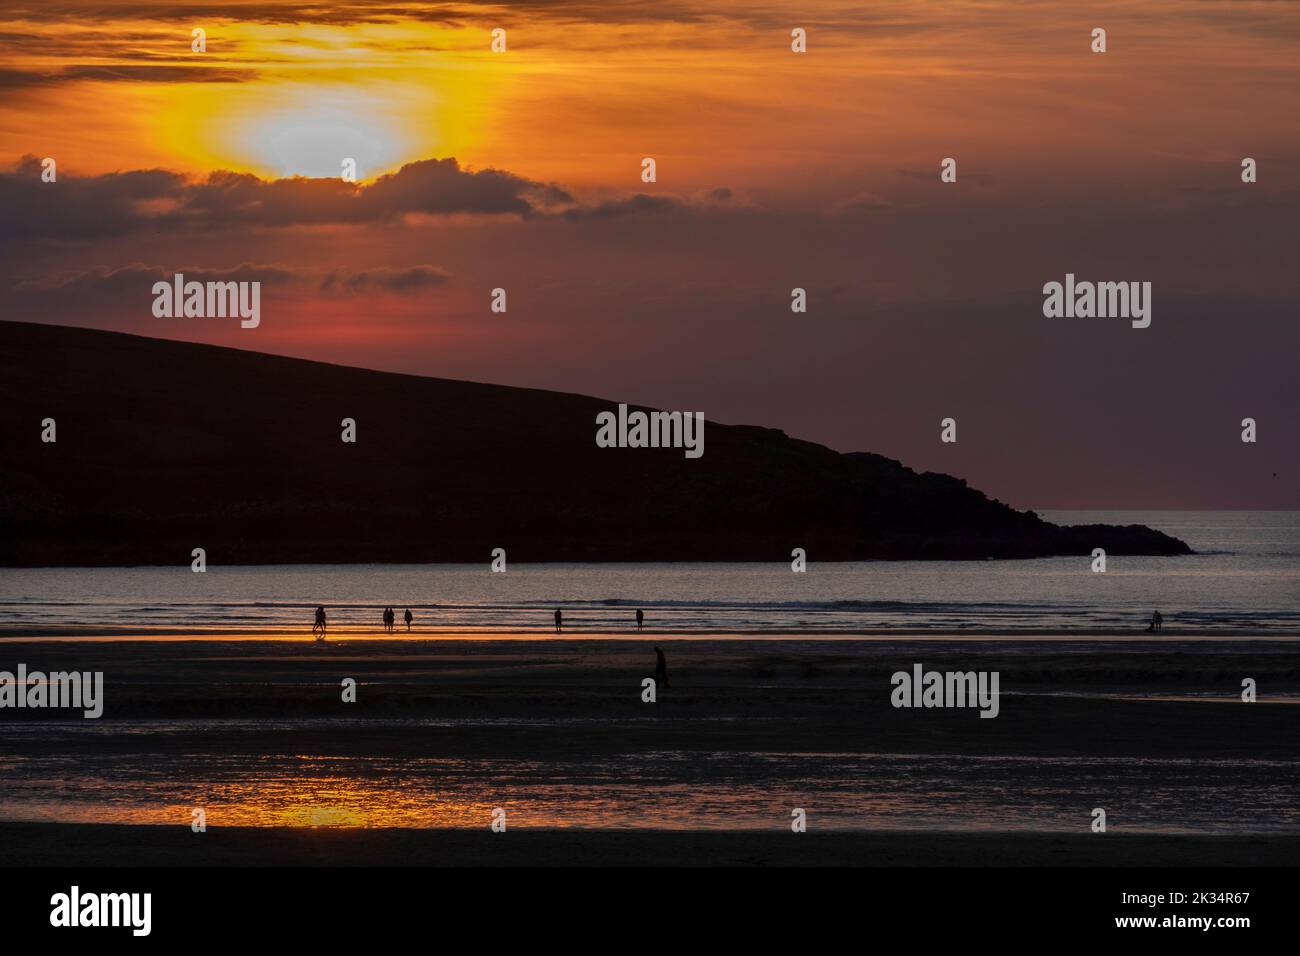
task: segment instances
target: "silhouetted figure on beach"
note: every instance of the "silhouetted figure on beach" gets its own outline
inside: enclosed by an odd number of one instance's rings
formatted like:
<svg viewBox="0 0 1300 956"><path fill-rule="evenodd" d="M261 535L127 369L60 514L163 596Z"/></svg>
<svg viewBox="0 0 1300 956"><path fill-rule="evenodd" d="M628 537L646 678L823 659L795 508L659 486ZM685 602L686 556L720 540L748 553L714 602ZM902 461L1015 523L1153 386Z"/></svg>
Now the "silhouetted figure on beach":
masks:
<svg viewBox="0 0 1300 956"><path fill-rule="evenodd" d="M557 608L554 613L554 625L556 633L560 633L562 629L562 614L561 610Z"/></svg>
<svg viewBox="0 0 1300 956"><path fill-rule="evenodd" d="M656 658L655 681L657 686L666 688L670 686L669 684L665 654L657 645L655 648Z"/></svg>
<svg viewBox="0 0 1300 956"><path fill-rule="evenodd" d="M383 612L382 619L385 632L391 632L393 627L394 618L394 614L391 607L386 607Z"/></svg>
<svg viewBox="0 0 1300 956"><path fill-rule="evenodd" d="M312 630L317 640L324 640L326 635L326 612L322 605L317 607L315 614L315 619Z"/></svg>
<svg viewBox="0 0 1300 956"><path fill-rule="evenodd" d="M408 633L410 632L413 616L411 610L407 608L404 614L404 620L406 625L406 629Z"/></svg>
<svg viewBox="0 0 1300 956"><path fill-rule="evenodd" d="M644 613L642 609L637 609L636 614L636 622L638 631L642 631L644 623Z"/></svg>
<svg viewBox="0 0 1300 956"><path fill-rule="evenodd" d="M1147 631L1148 632L1160 631L1162 629L1163 619L1158 610L1153 611Z"/></svg>

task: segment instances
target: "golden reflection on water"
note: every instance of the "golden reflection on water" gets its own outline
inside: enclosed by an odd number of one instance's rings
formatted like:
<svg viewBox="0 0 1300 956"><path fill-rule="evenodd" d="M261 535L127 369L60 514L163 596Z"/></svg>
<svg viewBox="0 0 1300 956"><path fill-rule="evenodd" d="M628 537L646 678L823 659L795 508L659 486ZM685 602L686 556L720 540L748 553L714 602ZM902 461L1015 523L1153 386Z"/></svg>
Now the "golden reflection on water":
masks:
<svg viewBox="0 0 1300 956"><path fill-rule="evenodd" d="M315 776L217 784L208 791L207 823L214 826L377 827L458 828L486 826L494 805L482 801L443 797L425 787L413 788L373 781L362 782L343 776ZM157 810L144 810L147 815L154 816ZM153 818L134 822L158 822Z"/></svg>
<svg viewBox="0 0 1300 956"><path fill-rule="evenodd" d="M813 807L820 827L836 829L1003 831L1068 829L1076 823L1078 773L1102 773L1088 758L758 753L708 761L716 775L698 776L701 755L658 752L568 764L525 759L359 758L325 755L204 757L192 765L160 764L154 755L134 754L129 762L114 758L69 772L69 765L36 763L32 776L0 755L0 775L10 786L0 793L0 820L191 827L195 809L203 808L206 827L487 829L497 806L506 809L510 828L679 829L683 830L788 829L791 807ZM1291 799L1295 768L1283 761L1221 761L1196 759L1116 758L1096 782L1121 803L1140 792L1150 798L1153 772L1165 792L1150 813L1133 818L1125 829L1173 832L1294 832L1299 822Z"/></svg>
<svg viewBox="0 0 1300 956"><path fill-rule="evenodd" d="M190 826L195 808L203 808L207 827L390 828L475 829L489 827L494 809L506 808L510 827L518 828L612 828L733 829L748 816L747 826L786 828L786 807L797 795L759 783L714 789L676 782L647 786L635 776L597 785L578 782L521 785L516 772L483 784L440 786L426 776L361 774L355 776L320 770L320 764L337 758L299 756L305 767L301 773L281 766L235 780L207 780L190 787L96 780L60 789L57 800L46 794L0 805L0 820ZM878 812L903 809L877 797L865 800ZM781 812L753 811L774 801ZM861 805L864 796L855 794L852 803Z"/></svg>
<svg viewBox="0 0 1300 956"><path fill-rule="evenodd" d="M162 785L142 780L130 782L92 777L81 781L46 780L25 798L0 799L0 820L22 821L191 826L196 809L202 809L208 827L407 828L475 828L488 826L493 809L509 798L466 794L463 787L441 789L430 781L362 775L356 777L319 770L320 757L298 757L316 766L299 773L281 766L240 779L208 780L177 786L174 779ZM525 817L533 825L564 825L534 813L512 813L512 819Z"/></svg>

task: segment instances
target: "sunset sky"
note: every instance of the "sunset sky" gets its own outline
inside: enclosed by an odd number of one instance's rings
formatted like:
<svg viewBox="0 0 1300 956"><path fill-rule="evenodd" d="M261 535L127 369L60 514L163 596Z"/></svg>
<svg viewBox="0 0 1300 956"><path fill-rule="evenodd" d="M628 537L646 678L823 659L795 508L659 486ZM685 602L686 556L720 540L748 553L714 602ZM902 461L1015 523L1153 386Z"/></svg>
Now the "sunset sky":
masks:
<svg viewBox="0 0 1300 956"><path fill-rule="evenodd" d="M955 475L1017 507L1300 508L1297 255L1300 243L1300 3L1211 0L896 2L817 0L798 6L713 0L531 0L522 3L64 2L0 2L0 315L110 329L399 371L579 392L773 427L844 450L868 450ZM235 319L155 319L151 285L172 273L262 281L262 325L245 331ZM1138 331L1122 320L1044 318L1041 287L1065 277L1153 283L1152 327ZM939 443L939 420L957 418L958 444ZM808 314L790 313L792 287L808 289ZM1259 444L1242 444L1240 420L1258 419ZM508 290L508 313L489 311L492 288ZM958 182L939 182L942 158L957 159ZM1242 158L1258 161L1259 182L1241 183ZM1092 28L1106 28L1108 52L1090 52ZM790 51L793 27L807 30L808 53ZM657 160L657 183L641 182L641 158ZM338 178L344 158L356 159L359 183ZM57 161L57 183L40 181L44 157ZM493 29L506 29L507 52L490 51ZM193 29L206 31L206 52L191 51Z"/></svg>

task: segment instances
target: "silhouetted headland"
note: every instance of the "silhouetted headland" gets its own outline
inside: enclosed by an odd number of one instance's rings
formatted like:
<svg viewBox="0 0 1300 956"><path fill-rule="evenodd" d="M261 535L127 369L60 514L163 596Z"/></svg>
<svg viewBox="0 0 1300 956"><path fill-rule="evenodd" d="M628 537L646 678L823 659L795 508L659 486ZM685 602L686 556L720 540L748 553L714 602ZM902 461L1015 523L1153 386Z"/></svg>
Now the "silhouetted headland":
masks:
<svg viewBox="0 0 1300 956"><path fill-rule="evenodd" d="M789 561L792 548L804 547L810 561L885 559L973 559L1108 554L1191 554L1184 542L1141 525L1060 527L995 501L950 475L914 472L900 462L870 453L843 454L774 429L706 423L705 457L689 461L679 449L601 449L595 444L596 416L618 402L571 394L379 372L238 350L69 327L0 321L0 378L7 384L0 412L0 565L184 564L199 546L212 564L489 561L493 547L506 547L511 561ZM41 421L57 421L57 443L41 443ZM357 443L340 441L343 418L356 420Z"/></svg>

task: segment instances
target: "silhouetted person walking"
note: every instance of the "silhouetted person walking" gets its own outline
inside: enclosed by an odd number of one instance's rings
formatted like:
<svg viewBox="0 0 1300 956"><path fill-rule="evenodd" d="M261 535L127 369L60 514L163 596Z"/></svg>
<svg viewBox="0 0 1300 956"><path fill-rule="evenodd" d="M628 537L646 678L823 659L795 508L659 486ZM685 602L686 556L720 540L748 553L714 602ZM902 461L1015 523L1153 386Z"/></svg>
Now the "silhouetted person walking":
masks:
<svg viewBox="0 0 1300 956"><path fill-rule="evenodd" d="M1153 613L1153 626L1156 631L1161 631L1163 624L1163 618L1159 611L1155 610Z"/></svg>
<svg viewBox="0 0 1300 956"><path fill-rule="evenodd" d="M394 619L391 607L386 607L383 612L382 616L383 626L386 633L391 632Z"/></svg>
<svg viewBox="0 0 1300 956"><path fill-rule="evenodd" d="M642 609L638 609L636 612L636 622L638 631L642 631L644 622L644 613Z"/></svg>
<svg viewBox="0 0 1300 956"><path fill-rule="evenodd" d="M313 626L313 632L317 640L324 640L326 635L326 613L322 605L317 607L315 614L315 620Z"/></svg>
<svg viewBox="0 0 1300 956"><path fill-rule="evenodd" d="M657 645L655 648L656 658L656 662L655 679L656 685L666 688L670 686L669 682L665 655Z"/></svg>
<svg viewBox="0 0 1300 956"><path fill-rule="evenodd" d="M561 610L557 608L554 613L554 625L556 633L560 633L562 629L562 614Z"/></svg>
<svg viewBox="0 0 1300 956"><path fill-rule="evenodd" d="M406 625L406 629L408 633L410 632L413 616L411 610L407 608L404 614L404 620Z"/></svg>

